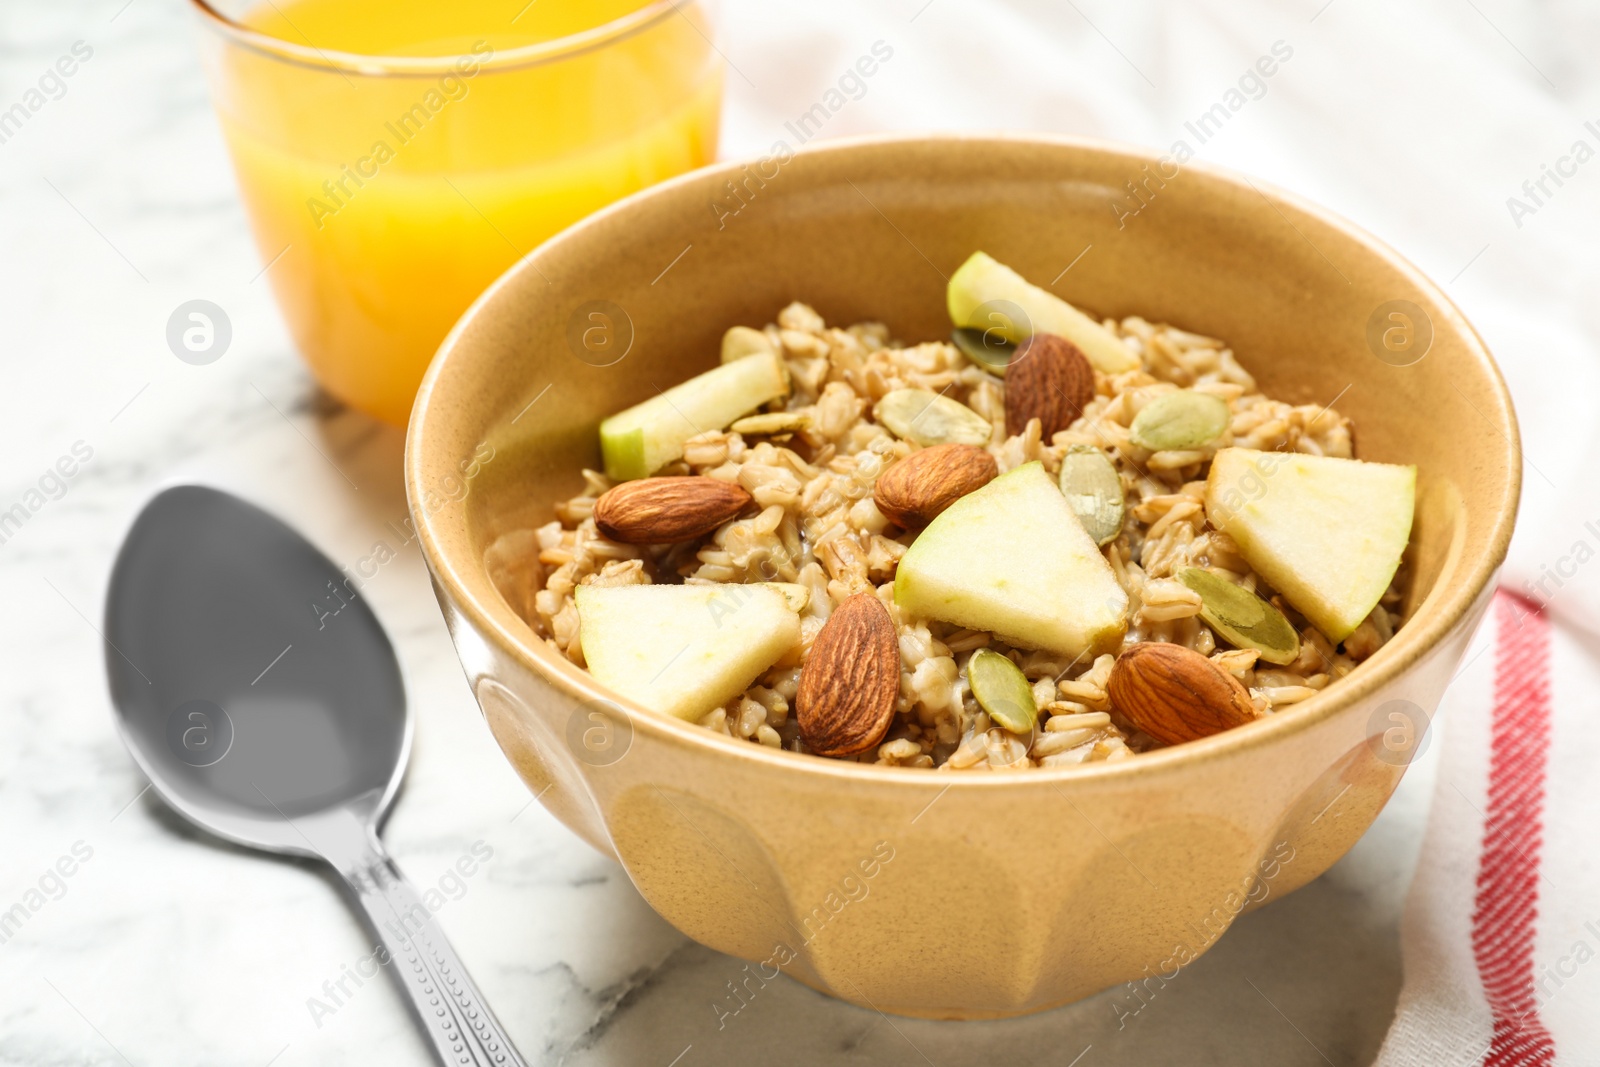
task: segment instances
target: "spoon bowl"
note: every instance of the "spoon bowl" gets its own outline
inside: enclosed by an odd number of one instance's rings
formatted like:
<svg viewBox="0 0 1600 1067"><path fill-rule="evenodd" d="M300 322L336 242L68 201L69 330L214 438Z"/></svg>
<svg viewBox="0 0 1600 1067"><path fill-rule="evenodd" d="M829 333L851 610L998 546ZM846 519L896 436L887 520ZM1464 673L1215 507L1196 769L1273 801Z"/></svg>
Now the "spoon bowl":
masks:
<svg viewBox="0 0 1600 1067"><path fill-rule="evenodd" d="M213 834L253 847L300 855L318 855L293 824L344 808L381 821L400 784L413 732L397 659L381 625L338 568L293 530L254 506L221 491L183 485L161 493L142 511L126 538L113 573L106 606L107 670L124 740L157 791L174 809Z"/></svg>
<svg viewBox="0 0 1600 1067"><path fill-rule="evenodd" d="M108 677L122 738L159 796L191 822L221 838L269 851L324 859L339 870L386 953L441 1063L495 1065L522 1063L421 899L386 854L376 833L402 781L413 732L398 660L380 623L342 570L286 524L234 496L201 486L179 486L156 495L136 519L117 558L104 611Z"/></svg>

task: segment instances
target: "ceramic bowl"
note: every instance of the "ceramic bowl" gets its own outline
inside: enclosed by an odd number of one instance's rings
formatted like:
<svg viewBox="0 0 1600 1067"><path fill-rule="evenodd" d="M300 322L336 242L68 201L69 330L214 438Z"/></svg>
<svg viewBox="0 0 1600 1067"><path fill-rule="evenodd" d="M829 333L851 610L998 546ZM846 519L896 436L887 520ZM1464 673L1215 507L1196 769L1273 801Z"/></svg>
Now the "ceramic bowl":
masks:
<svg viewBox="0 0 1600 1067"><path fill-rule="evenodd" d="M621 864L649 904L688 937L756 964L747 973L769 979L780 971L838 997L888 1012L940 1018L1002 1017L1046 1009L1132 979L1173 972L1215 942L1237 915L1313 880L1352 847L1390 797L1485 608L1515 520L1520 468L1515 419L1505 387L1481 339L1439 288L1397 254L1347 222L1257 181L1116 146L1060 138L924 136L854 140L695 172L627 199L559 235L523 259L476 302L443 345L421 388L410 424L405 471L414 523L460 658L493 734L534 795L574 832ZM604 417L714 365L726 326L767 323L791 299L808 301L832 324L881 319L905 342L946 338L945 276L979 248L1099 316L1139 315L1227 340L1267 394L1297 403L1332 403L1354 419L1362 458L1418 465L1419 491L1404 628L1354 673L1317 697L1221 735L1118 762L1009 774L920 772L837 762L738 742L619 699L542 643L500 595L485 565L485 546L502 534L550 520L550 502L580 490L580 468L600 466L596 427Z"/></svg>

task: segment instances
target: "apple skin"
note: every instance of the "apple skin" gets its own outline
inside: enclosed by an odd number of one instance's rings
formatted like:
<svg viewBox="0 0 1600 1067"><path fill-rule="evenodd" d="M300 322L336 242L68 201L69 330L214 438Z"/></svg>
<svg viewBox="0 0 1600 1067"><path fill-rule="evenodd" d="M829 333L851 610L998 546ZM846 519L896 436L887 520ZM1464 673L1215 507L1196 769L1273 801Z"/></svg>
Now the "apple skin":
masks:
<svg viewBox="0 0 1600 1067"><path fill-rule="evenodd" d="M1409 541L1414 516L1416 467L1294 453L1227 448L1215 454L1207 481L1206 511L1209 522L1233 538L1249 565L1335 645L1344 640L1372 611L1391 583Z"/></svg>
<svg viewBox="0 0 1600 1067"><path fill-rule="evenodd" d="M994 634L1016 647L1044 650L1070 658L1116 651L1126 630L1128 598L1103 555L1040 462L1022 465L951 504L920 534L899 563L895 583L895 604L909 616L930 618Z"/></svg>
<svg viewBox="0 0 1600 1067"><path fill-rule="evenodd" d="M982 252L976 252L950 277L947 287L947 307L953 323L959 327L987 330L992 329L1014 344L1037 332L1063 337L1081 349L1096 369L1106 374L1116 374L1137 369L1142 365L1137 355L1097 321L1049 291L1031 283L1015 271ZM1021 309L1028 322L1020 324L998 315L995 321L983 321L982 306L995 301L1008 301Z"/></svg>
<svg viewBox="0 0 1600 1067"><path fill-rule="evenodd" d="M603 587L580 585L574 593L580 620L580 640L589 671L601 683L652 710L681 719L696 720L745 690L759 675L800 642L801 630L791 595L766 583L711 585L650 585Z"/></svg>
<svg viewBox="0 0 1600 1067"><path fill-rule="evenodd" d="M699 433L725 429L736 419L770 401L788 395L789 386L783 361L775 352L759 352L712 369L604 420L599 429L606 474L615 481L623 481L646 477L683 455L685 442Z"/></svg>

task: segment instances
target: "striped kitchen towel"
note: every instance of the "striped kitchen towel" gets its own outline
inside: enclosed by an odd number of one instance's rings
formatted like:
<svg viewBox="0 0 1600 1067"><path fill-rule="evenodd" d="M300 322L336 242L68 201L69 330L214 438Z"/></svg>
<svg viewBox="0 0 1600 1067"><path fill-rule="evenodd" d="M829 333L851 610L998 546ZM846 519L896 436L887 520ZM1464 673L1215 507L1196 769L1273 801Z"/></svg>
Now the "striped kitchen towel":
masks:
<svg viewBox="0 0 1600 1067"><path fill-rule="evenodd" d="M1377 1061L1378 1067L1505 1067L1600 1064L1600 864L1596 860L1600 813L1600 664L1593 638L1545 615L1531 602L1502 590L1445 702L1439 773L1423 846L1401 928L1405 979L1395 1020Z"/></svg>

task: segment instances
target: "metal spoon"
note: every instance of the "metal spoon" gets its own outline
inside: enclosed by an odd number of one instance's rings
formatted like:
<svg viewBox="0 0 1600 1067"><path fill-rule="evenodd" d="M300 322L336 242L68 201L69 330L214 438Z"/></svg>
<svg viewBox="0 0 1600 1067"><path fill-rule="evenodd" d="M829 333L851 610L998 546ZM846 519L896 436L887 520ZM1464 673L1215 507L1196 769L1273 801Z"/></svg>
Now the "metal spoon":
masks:
<svg viewBox="0 0 1600 1067"><path fill-rule="evenodd" d="M111 579L104 618L110 688L124 742L160 797L190 821L227 840L268 851L321 858L339 870L377 937L441 1063L483 1065L524 1064L420 897L385 852L376 832L399 788L413 729L396 658L381 625L341 571L296 532L265 512L225 493L196 485L163 491L144 508L123 543Z"/></svg>

